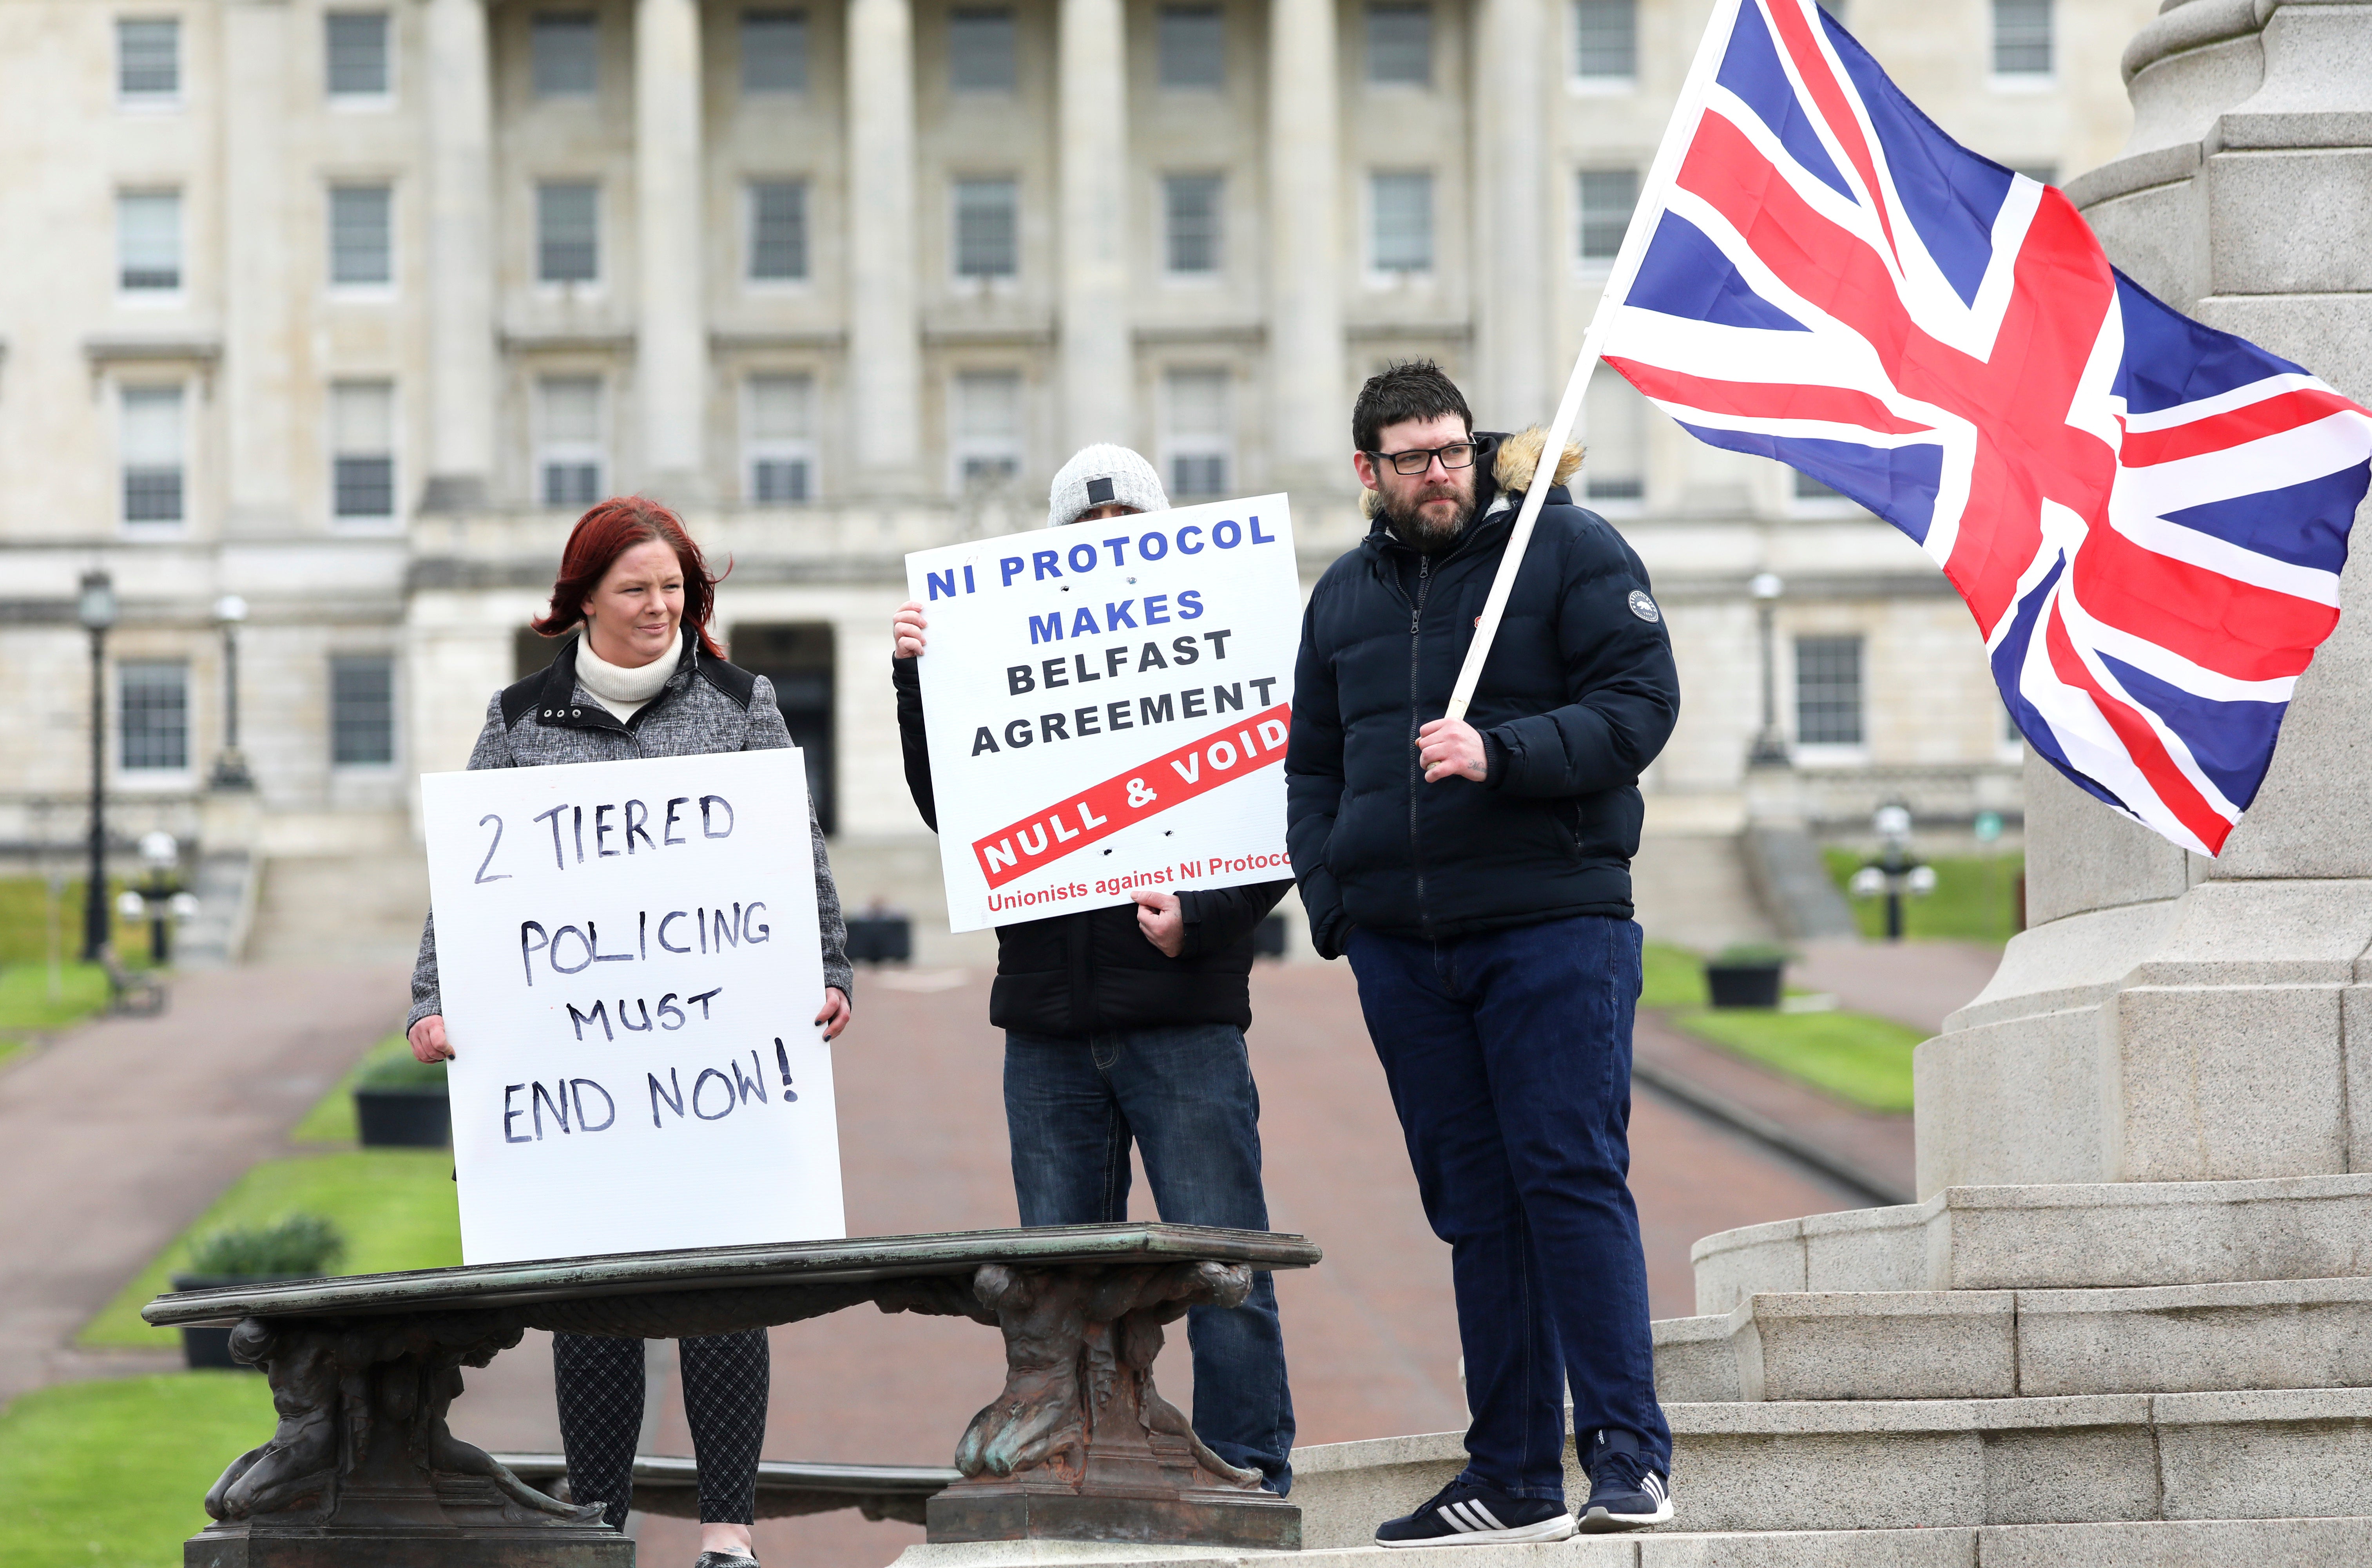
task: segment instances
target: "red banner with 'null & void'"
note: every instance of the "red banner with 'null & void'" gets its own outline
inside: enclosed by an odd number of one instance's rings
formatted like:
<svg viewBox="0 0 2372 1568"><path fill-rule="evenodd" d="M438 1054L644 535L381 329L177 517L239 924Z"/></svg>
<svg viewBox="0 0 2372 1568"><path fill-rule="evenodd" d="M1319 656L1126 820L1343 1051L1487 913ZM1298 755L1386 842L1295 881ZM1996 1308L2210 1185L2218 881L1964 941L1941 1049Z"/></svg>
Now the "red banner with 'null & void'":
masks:
<svg viewBox="0 0 2372 1568"><path fill-rule="evenodd" d="M1087 846L1120 830L1285 759L1289 732L1290 704L1280 703L1108 779L1009 826L975 840L971 848L990 888L995 889Z"/></svg>

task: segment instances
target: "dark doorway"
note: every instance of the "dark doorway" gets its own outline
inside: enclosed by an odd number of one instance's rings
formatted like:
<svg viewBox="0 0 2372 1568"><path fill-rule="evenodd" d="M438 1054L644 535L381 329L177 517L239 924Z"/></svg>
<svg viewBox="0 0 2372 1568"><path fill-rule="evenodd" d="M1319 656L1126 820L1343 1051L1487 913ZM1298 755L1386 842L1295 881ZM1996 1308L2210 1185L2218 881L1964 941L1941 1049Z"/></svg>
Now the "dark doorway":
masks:
<svg viewBox="0 0 2372 1568"><path fill-rule="evenodd" d="M514 634L514 681L549 668L565 638L546 638L525 627L519 627Z"/></svg>
<svg viewBox="0 0 2372 1568"><path fill-rule="evenodd" d="M836 831L834 744L834 631L829 623L737 624L731 629L730 650L734 664L770 679L792 741L804 751L809 789L821 827L828 834Z"/></svg>

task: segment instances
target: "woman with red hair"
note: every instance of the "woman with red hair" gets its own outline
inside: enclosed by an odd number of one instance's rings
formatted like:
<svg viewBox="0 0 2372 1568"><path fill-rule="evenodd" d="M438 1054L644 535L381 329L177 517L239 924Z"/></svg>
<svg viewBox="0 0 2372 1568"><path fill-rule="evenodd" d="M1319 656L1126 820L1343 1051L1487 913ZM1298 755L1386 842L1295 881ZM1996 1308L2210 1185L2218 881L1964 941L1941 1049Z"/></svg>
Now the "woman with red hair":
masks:
<svg viewBox="0 0 2372 1568"><path fill-rule="evenodd" d="M716 581L678 517L663 505L639 496L602 501L581 517L565 545L548 614L531 623L542 636L565 639L550 668L495 694L468 766L472 770L785 748L791 743L769 681L726 662L708 629ZM699 1466L703 1551L694 1568L741 1568L750 1563L756 1477L767 1401L769 1357L763 1330L680 1341L685 1402ZM608 1522L622 1528L631 1500L633 1458L645 1401L642 1342L556 1333L553 1345L559 1412L572 1497L604 1503ZM853 970L844 952L845 928L820 830L809 806L815 880L826 993L817 1023L831 1040L850 1019ZM407 1032L414 1056L425 1063L456 1054L442 1015L433 917L419 947Z"/></svg>

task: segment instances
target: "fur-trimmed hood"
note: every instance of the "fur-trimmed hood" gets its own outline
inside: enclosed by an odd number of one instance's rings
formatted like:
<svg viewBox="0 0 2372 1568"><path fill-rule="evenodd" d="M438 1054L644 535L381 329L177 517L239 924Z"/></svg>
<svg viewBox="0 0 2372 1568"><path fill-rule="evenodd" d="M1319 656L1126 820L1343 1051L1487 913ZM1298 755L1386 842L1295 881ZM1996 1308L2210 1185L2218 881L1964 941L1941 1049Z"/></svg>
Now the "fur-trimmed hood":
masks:
<svg viewBox="0 0 2372 1568"><path fill-rule="evenodd" d="M1541 459L1548 435L1543 427L1533 426L1511 434L1476 432L1478 441L1487 443L1492 455L1488 491L1477 496L1477 515L1486 511L1498 494L1521 494L1529 488ZM1564 484L1581 470L1586 449L1578 443L1567 443L1554 471L1552 483ZM1362 490L1361 505L1363 518L1372 521L1380 499L1378 492Z"/></svg>

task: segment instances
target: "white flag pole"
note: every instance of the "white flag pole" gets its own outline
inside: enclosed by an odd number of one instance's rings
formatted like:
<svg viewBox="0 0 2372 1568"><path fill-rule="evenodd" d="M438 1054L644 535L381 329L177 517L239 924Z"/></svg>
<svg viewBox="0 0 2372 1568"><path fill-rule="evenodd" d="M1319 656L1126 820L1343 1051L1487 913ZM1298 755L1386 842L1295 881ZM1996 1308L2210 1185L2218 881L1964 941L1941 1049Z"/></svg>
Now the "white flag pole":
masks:
<svg viewBox="0 0 2372 1568"><path fill-rule="evenodd" d="M1742 0L1717 0L1584 339L1579 355L1555 414L1447 709L1447 718L1464 719L1555 471L1579 415L1612 311L1624 302L1703 110ZM1809 10L1813 0L1775 0L1775 4L1802 4Z"/></svg>

